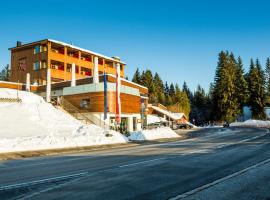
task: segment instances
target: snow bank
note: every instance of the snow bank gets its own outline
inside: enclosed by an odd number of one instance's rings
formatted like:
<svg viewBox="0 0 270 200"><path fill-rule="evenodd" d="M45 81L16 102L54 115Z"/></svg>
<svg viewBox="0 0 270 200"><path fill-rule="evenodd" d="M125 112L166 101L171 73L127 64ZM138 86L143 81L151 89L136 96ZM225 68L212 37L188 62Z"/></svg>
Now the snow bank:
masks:
<svg viewBox="0 0 270 200"><path fill-rule="evenodd" d="M111 137L106 137L103 129L95 125L85 125L68 114L54 107L50 104L46 102L39 96L29 92L19 91L19 97L22 101L22 103L0 103L0 152L10 152L32 150L73 147L84 146L119 143L125 143L129 140L119 133L114 131L110 131ZM0 88L0 97L7 98L17 98L17 92L16 90Z"/></svg>
<svg viewBox="0 0 270 200"><path fill-rule="evenodd" d="M145 130L131 133L131 135L129 137L130 140L139 141L148 140L152 140L164 138L172 138L181 137L175 133L171 128L167 127L161 127L159 128L158 128L150 130Z"/></svg>
<svg viewBox="0 0 270 200"><path fill-rule="evenodd" d="M244 122L235 122L230 124L231 127L255 127L266 128L270 128L270 121L254 120L248 120Z"/></svg>

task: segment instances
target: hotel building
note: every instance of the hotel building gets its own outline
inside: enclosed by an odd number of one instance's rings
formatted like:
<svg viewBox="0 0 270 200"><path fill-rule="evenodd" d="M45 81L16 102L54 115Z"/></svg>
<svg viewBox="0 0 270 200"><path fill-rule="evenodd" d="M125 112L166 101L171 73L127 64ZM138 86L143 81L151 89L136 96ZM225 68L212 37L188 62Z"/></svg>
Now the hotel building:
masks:
<svg viewBox="0 0 270 200"><path fill-rule="evenodd" d="M17 46L9 49L11 52L11 76L12 88L16 82L20 88L27 88L49 100L54 99L63 99L71 105L75 107L77 111L85 116L94 123L100 126L106 125L113 127L115 122L116 102L116 84L117 78L116 73L118 72L119 81L121 117L126 126L127 131L133 131L140 130L142 123L146 120L142 119L145 113L144 108L147 108L148 98L148 89L145 87L124 79L124 72L126 64L117 57L109 57L95 52L62 42L50 39L46 39L35 42L24 44L17 42ZM104 121L104 82L105 78L107 82L108 119ZM106 69L106 75L103 74Z"/></svg>

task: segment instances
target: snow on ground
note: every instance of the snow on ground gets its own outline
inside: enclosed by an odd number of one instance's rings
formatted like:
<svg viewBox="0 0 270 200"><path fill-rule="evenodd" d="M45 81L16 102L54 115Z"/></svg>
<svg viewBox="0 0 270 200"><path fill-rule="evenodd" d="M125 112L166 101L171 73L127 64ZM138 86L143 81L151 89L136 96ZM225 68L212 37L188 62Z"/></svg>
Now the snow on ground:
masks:
<svg viewBox="0 0 270 200"><path fill-rule="evenodd" d="M29 92L19 91L19 98L22 99L22 103L0 103L0 152L10 152L32 150L73 147L84 146L119 143L124 143L129 142L127 138L119 133L114 131L110 131L111 137L106 137L103 129L95 125L85 125L68 114L54 107L50 104L46 102L39 96ZM5 98L17 98L17 92L16 90L0 88L0 97Z"/></svg>
<svg viewBox="0 0 270 200"><path fill-rule="evenodd" d="M129 137L130 140L140 141L147 140L152 140L166 138L172 138L181 137L175 133L171 128L167 127L161 127L159 128L158 128L150 130L145 130L131 133L131 135Z"/></svg>
<svg viewBox="0 0 270 200"><path fill-rule="evenodd" d="M254 120L247 120L243 122L235 122L230 124L231 127L255 127L266 128L270 128L270 121Z"/></svg>

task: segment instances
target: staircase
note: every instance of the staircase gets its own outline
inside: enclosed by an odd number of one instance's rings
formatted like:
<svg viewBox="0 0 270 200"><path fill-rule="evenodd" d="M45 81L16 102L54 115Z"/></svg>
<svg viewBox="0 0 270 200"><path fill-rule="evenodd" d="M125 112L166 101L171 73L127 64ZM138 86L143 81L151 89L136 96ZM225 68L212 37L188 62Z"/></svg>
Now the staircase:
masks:
<svg viewBox="0 0 270 200"><path fill-rule="evenodd" d="M75 118L85 124L95 124L90 118L83 114L80 110L67 100L62 97L60 99L60 105L62 109L63 109Z"/></svg>

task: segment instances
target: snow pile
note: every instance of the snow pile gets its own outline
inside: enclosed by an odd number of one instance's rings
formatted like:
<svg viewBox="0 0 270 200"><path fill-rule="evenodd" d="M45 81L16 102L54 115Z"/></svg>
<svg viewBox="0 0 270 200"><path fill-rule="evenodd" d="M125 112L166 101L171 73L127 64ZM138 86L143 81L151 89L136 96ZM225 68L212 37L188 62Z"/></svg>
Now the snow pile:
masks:
<svg viewBox="0 0 270 200"><path fill-rule="evenodd" d="M114 131L110 131L111 137L106 137L103 129L95 125L85 125L68 114L62 111L57 109L50 104L46 102L39 96L29 92L19 91L19 97L22 101L22 103L0 103L0 152L10 152L32 150L73 147L84 146L119 143L124 143L129 142L127 138L119 133ZM0 97L9 98L17 98L17 92L16 90L0 88Z"/></svg>
<svg viewBox="0 0 270 200"><path fill-rule="evenodd" d="M166 122L167 121L163 118L159 117L155 115L147 115L147 124L150 124L162 122Z"/></svg>
<svg viewBox="0 0 270 200"><path fill-rule="evenodd" d="M136 132L131 133L131 135L129 137L130 140L139 141L148 140L152 140L164 138L172 138L181 137L175 133L171 128L167 127L161 127L159 128L158 128L150 130L144 130Z"/></svg>
<svg viewBox="0 0 270 200"><path fill-rule="evenodd" d="M270 128L270 121L256 120L248 120L244 122L235 122L230 124L231 127L253 127L266 128Z"/></svg>

